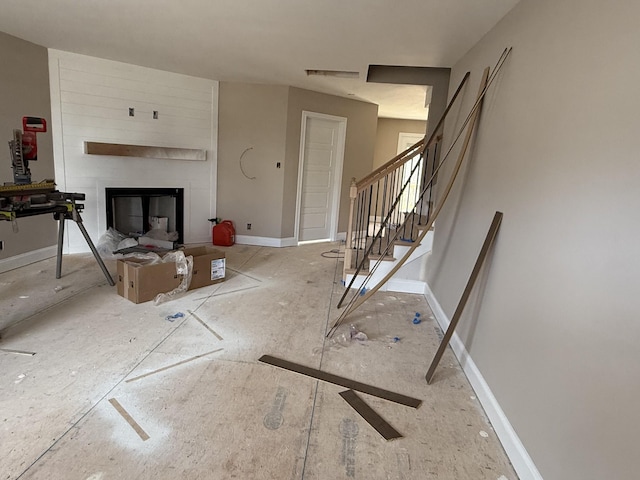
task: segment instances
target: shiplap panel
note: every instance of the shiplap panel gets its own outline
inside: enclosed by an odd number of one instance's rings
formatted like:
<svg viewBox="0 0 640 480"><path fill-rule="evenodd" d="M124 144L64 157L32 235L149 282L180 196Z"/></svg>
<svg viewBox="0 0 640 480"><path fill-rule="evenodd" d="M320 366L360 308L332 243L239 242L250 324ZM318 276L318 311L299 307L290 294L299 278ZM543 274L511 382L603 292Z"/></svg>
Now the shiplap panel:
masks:
<svg viewBox="0 0 640 480"><path fill-rule="evenodd" d="M61 68L60 73L60 77L61 81L94 86L100 86L133 92L134 93L147 93L149 84L147 81L103 75ZM211 102L210 89L198 90L193 90L169 86L158 85L156 84L153 89L155 95L166 97L173 97L183 99L190 99L199 102Z"/></svg>
<svg viewBox="0 0 640 480"><path fill-rule="evenodd" d="M158 105L157 102L150 101L146 102L138 98L133 100L124 98L117 98L97 96L92 91L86 94L75 92L61 92L62 100L64 104L75 105L81 105L101 107L118 107L122 106L129 107L132 100L142 107L148 106L150 110L158 110L152 106ZM179 113L187 117L197 115L207 117L211 113L207 106L211 104L199 104L185 105L176 101L176 105L163 105L163 108L175 108L175 114Z"/></svg>
<svg viewBox="0 0 640 480"><path fill-rule="evenodd" d="M183 137L189 137L194 140L206 141L206 145L210 145L211 125L201 125L205 122L191 122L187 125L178 118L174 117L149 121L128 117L124 120L110 116L96 116L63 114L62 118L66 128L72 128L75 134L88 135L90 130L99 129L106 135L110 132L120 132L125 136L129 130L144 134L161 134L179 140ZM202 148L198 146L193 148Z"/></svg>
<svg viewBox="0 0 640 480"><path fill-rule="evenodd" d="M216 180L217 104L218 82L64 52L50 50L50 72L56 79L52 83L52 109L62 128L53 128L56 151L63 152L63 158L56 160L56 174L62 173L68 191L81 191L87 195L84 218L91 237L96 241L103 234L106 205L104 195L104 187L173 187L185 189L185 242L207 242L210 238L210 226L207 219L215 215ZM84 145L86 141L95 142L207 150L206 161L91 155L84 154ZM86 251L86 243L68 228L70 251ZM135 117L128 116L129 107L135 108ZM189 205L197 205L195 215L189 210ZM158 119L151 118L154 110L159 112Z"/></svg>
<svg viewBox="0 0 640 480"><path fill-rule="evenodd" d="M151 133L132 130L116 130L102 129L97 133L94 128L89 127L85 128L75 127L73 129L74 134L65 135L63 143L64 146L70 145L74 147L78 145L82 146L84 141L111 143L134 144L153 146L184 148L190 148L209 149L209 144L202 138L186 134L182 136L175 135L170 137L161 133Z"/></svg>
<svg viewBox="0 0 640 480"><path fill-rule="evenodd" d="M185 119L180 117L170 116L166 116L163 118L153 119L151 114L122 117L112 112L94 112L94 114L79 114L63 113L63 121L68 125L82 127L82 126L99 127L105 126L117 129L130 128L145 132L151 132L155 131L160 132L172 129L179 129L183 131L190 131L194 134L203 138L210 137L211 131L211 124L210 120L192 119Z"/></svg>
<svg viewBox="0 0 640 480"><path fill-rule="evenodd" d="M66 179L74 187L67 190L87 193L91 193L81 189L87 184L94 185L98 182L106 182L111 187L175 187L180 188L187 182L202 190L210 190L210 178L196 175L198 169L182 168L183 175L178 175L171 171L171 164L176 164L174 160L154 159L145 159L146 163L139 161L135 162L129 157L122 157L110 159L88 155L93 159L74 164L74 174ZM101 174L99 178L91 174L91 169L100 169ZM207 200L198 198L197 201L202 202L208 207L209 203L207 196ZM99 192L100 200L104 205L104 191ZM156 174L150 175L149 170L150 166L157 170ZM183 162L187 163L200 164L205 162ZM123 178L123 173L126 173L126 178Z"/></svg>
<svg viewBox="0 0 640 480"><path fill-rule="evenodd" d="M130 107L130 101L68 92L64 92L62 99L62 112L82 115L109 116L120 117L124 111L128 115L128 107ZM163 106L160 111L155 103L136 101L136 117L140 111L143 115L150 114L155 110L160 112L160 119L166 116L187 119L193 119L209 121L211 116L211 110L197 109L191 109L180 106Z"/></svg>
<svg viewBox="0 0 640 480"><path fill-rule="evenodd" d="M51 49L50 51L55 57L63 69L82 72L95 73L106 76L112 76L139 80L161 86L168 86L182 89L205 90L210 87L212 81L208 79L196 77L170 72L162 72L167 74L159 78L158 74L161 70L83 55Z"/></svg>
<svg viewBox="0 0 640 480"><path fill-rule="evenodd" d="M173 106L177 107L181 106L194 109L200 109L205 110L210 107L211 103L210 98L207 103L187 98L183 98L176 96L168 96L155 93L150 85L148 90L144 92L138 92L99 85L94 85L78 82L71 80L61 80L60 85L62 92L86 94L101 97L125 100L132 102L140 101L161 106Z"/></svg>

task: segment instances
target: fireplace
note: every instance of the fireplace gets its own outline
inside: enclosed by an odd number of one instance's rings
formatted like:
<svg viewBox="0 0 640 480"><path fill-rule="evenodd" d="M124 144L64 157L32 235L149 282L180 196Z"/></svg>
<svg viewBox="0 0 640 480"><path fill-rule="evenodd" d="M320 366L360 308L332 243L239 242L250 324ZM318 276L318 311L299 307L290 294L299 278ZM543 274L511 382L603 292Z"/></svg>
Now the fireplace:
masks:
<svg viewBox="0 0 640 480"><path fill-rule="evenodd" d="M126 235L132 234L143 235L153 228L149 221L153 217L166 218L168 232L178 232L177 243L184 243L184 188L105 188L107 229L110 227Z"/></svg>

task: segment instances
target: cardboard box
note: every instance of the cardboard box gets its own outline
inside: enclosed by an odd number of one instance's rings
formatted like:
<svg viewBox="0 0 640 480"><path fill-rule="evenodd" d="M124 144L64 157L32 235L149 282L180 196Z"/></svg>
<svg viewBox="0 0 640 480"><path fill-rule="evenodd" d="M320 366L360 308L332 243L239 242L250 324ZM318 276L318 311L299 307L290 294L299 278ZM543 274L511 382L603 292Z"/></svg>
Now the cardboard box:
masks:
<svg viewBox="0 0 640 480"><path fill-rule="evenodd" d="M133 259L120 259L117 263L117 294L135 303L141 303L152 300L157 294L168 292L178 287L182 279L176 272L176 267L174 262L161 263L153 265L145 265L143 260ZM203 287L224 281L226 266L225 253L209 246L187 247L183 250L186 256L193 255L193 265L192 278L189 290Z"/></svg>
<svg viewBox="0 0 640 480"><path fill-rule="evenodd" d="M182 278L177 275L175 263L163 263L152 265L144 265L144 261L133 258L131 259L119 259L117 263L117 293L121 296L137 304L152 300L159 293L164 293L172 290L178 287Z"/></svg>
<svg viewBox="0 0 640 480"><path fill-rule="evenodd" d="M193 272L189 290L221 282L224 280L226 272L226 262L225 253L210 246L199 246L195 247L188 247L184 249L185 255L193 255Z"/></svg>

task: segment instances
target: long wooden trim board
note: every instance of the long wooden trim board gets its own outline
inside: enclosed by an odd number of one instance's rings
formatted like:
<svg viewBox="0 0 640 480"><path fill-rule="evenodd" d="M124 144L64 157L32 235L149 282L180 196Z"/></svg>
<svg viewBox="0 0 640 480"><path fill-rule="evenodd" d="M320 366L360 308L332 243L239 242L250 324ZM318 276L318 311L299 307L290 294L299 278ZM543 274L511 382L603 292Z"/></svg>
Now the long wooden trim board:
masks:
<svg viewBox="0 0 640 480"><path fill-rule="evenodd" d="M263 355L258 361L298 373L330 383L331 383L374 396L396 403L414 408L418 408L422 402L421 400L359 382L336 375L281 359L268 355Z"/></svg>

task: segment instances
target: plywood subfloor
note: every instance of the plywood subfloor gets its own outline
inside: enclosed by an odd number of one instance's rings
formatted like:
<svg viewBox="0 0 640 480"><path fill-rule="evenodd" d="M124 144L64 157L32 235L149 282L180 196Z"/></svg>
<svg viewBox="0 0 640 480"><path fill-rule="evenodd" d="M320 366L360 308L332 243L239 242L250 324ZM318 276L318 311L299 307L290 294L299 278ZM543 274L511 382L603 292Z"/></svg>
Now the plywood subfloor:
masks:
<svg viewBox="0 0 640 480"><path fill-rule="evenodd" d="M197 290L161 306L129 303L108 286L90 255L65 256L63 278L55 281L55 261L49 260L0 275L3 292L0 307L5 313L0 349L35 352L34 356L0 350L0 442L2 446L1 479L287 479L387 479L516 480L516 476L453 354L447 351L433 385L428 386L423 378L441 336L423 296L379 292L349 319L370 339L345 345L325 339L325 332L340 312L334 308L343 288L340 282L341 261L320 256L338 245L323 244L279 249L236 245L227 249L227 281ZM422 399L421 407L414 409L362 394L363 399L405 437L387 442L338 395L342 388L256 361L265 353ZM421 312L423 322L417 325L411 323L415 312ZM181 312L185 316L171 321L165 317Z"/></svg>

